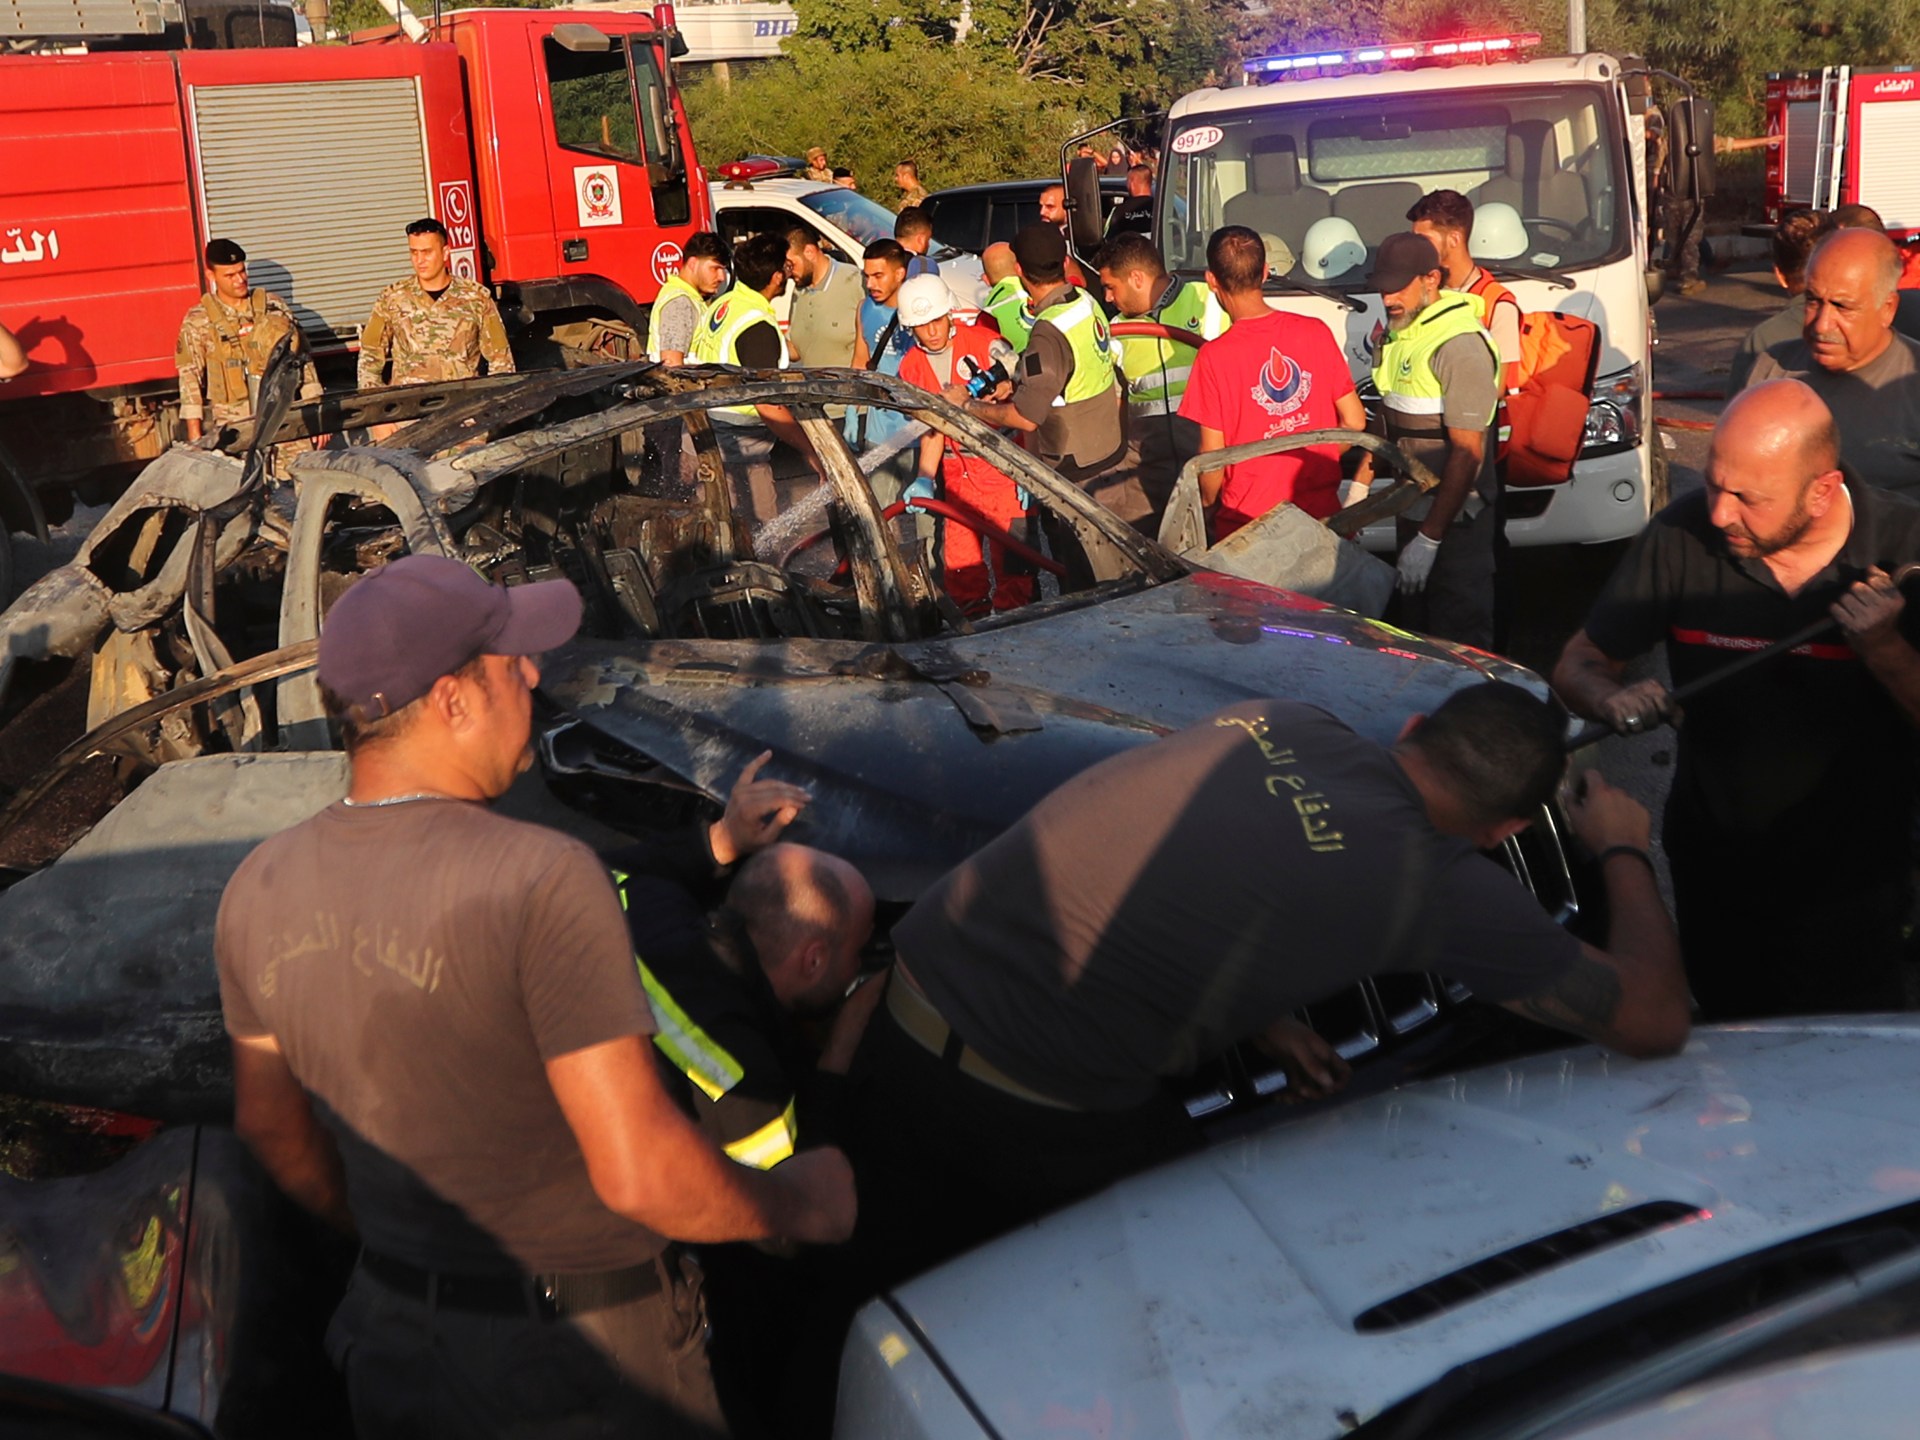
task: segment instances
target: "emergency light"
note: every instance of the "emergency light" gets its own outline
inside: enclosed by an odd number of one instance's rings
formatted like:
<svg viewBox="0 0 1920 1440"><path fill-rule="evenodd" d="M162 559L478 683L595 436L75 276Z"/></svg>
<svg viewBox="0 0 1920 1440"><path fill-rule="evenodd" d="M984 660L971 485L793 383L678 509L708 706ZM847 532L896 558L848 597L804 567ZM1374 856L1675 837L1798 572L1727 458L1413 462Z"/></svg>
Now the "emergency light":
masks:
<svg viewBox="0 0 1920 1440"><path fill-rule="evenodd" d="M1310 70L1353 69L1371 65L1389 65L1429 59L1477 59L1481 61L1507 57L1522 49L1540 45L1542 37L1537 33L1513 34L1438 41L1400 42L1341 51L1318 51L1301 54L1264 56L1244 61L1242 69L1250 78Z"/></svg>

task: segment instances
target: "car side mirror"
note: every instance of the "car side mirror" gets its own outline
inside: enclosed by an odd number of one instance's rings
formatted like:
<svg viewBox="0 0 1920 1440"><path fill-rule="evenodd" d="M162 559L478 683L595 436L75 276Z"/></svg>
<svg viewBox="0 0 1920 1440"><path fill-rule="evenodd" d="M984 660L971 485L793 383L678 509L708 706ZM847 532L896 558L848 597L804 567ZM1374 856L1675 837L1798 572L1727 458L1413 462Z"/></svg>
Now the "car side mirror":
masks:
<svg viewBox="0 0 1920 1440"><path fill-rule="evenodd" d="M1099 184L1100 173L1096 160L1084 157L1077 157L1068 164L1064 179L1069 219L1070 236L1073 248L1083 256L1090 256L1102 242L1104 225Z"/></svg>
<svg viewBox="0 0 1920 1440"><path fill-rule="evenodd" d="M1715 193L1717 177L1714 143L1713 107L1710 101L1700 96L1686 96L1674 102L1669 109L1670 142L1667 179L1669 192L1683 201L1702 202Z"/></svg>

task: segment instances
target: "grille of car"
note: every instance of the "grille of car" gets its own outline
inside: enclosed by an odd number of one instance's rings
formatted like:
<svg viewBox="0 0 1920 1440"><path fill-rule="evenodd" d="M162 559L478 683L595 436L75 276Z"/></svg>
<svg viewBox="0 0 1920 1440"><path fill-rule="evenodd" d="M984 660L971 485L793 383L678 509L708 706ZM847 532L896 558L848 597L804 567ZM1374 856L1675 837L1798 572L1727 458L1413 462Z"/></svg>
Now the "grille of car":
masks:
<svg viewBox="0 0 1920 1440"><path fill-rule="evenodd" d="M1434 974L1388 974L1372 977L1334 997L1296 1011L1296 1016L1328 1041L1350 1064L1390 1050L1429 1030L1443 1015L1472 999L1465 984ZM1531 827L1506 841L1494 856L1533 893L1558 924L1567 925L1579 914L1579 905L1555 812L1548 806ZM1190 1117L1201 1119L1280 1094L1288 1085L1286 1073L1251 1045L1245 1045L1206 1072L1185 1102Z"/></svg>

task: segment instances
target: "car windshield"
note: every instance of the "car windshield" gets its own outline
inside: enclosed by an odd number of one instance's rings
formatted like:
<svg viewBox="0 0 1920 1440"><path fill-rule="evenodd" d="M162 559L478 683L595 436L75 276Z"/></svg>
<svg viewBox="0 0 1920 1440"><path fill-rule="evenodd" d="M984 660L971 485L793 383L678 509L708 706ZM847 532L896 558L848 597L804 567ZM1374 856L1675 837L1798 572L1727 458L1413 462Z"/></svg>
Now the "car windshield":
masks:
<svg viewBox="0 0 1920 1440"><path fill-rule="evenodd" d="M1482 263L1562 271L1612 258L1625 242L1618 169L1623 147L1596 86L1569 86L1287 104L1237 114L1190 117L1171 138L1161 245L1171 267L1194 272L1204 269L1207 238L1223 224L1248 225L1266 238L1271 275L1364 290L1373 254L1384 236L1408 228L1407 210L1425 194L1438 189L1459 190L1477 206L1472 251Z"/></svg>
<svg viewBox="0 0 1920 1440"><path fill-rule="evenodd" d="M878 240L892 238L895 216L881 205L854 190L844 187L830 186L807 194L802 200L806 206L831 221L864 246Z"/></svg>

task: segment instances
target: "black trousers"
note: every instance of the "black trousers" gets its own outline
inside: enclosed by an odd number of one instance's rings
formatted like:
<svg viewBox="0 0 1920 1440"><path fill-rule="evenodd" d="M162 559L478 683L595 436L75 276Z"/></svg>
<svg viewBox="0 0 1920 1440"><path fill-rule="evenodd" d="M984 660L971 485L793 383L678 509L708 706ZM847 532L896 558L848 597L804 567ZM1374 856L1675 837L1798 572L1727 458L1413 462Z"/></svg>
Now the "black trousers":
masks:
<svg viewBox="0 0 1920 1440"><path fill-rule="evenodd" d="M881 1289L1013 1227L1091 1194L1115 1180L1198 1147L1198 1134L1180 1103L1169 1095L1120 1112L1065 1111L1013 1097L961 1072L910 1038L884 1008L872 1021L851 1078L847 1145L860 1188L861 1212L854 1245L868 1285Z"/></svg>
<svg viewBox="0 0 1920 1440"><path fill-rule="evenodd" d="M1724 834L1683 800L1670 802L1662 835L1673 878L1677 926L1686 972L1703 1020L1836 1012L1859 1012L1901 1008L1903 933L1910 888L1908 877L1876 862L1870 871L1831 854Z"/></svg>
<svg viewBox="0 0 1920 1440"><path fill-rule="evenodd" d="M676 1267L661 1292L629 1303L558 1319L437 1308L399 1293L358 1269L327 1333L327 1350L346 1383L357 1440L486 1440L526 1437L632 1436L708 1440L727 1434L708 1369L704 1304L697 1266Z"/></svg>

